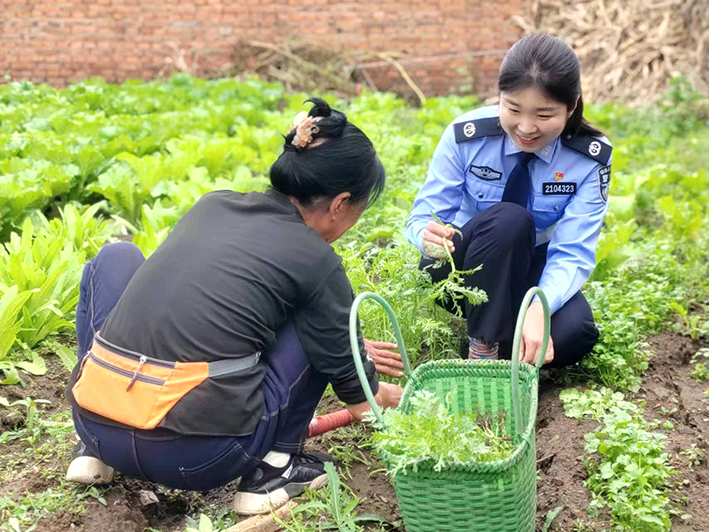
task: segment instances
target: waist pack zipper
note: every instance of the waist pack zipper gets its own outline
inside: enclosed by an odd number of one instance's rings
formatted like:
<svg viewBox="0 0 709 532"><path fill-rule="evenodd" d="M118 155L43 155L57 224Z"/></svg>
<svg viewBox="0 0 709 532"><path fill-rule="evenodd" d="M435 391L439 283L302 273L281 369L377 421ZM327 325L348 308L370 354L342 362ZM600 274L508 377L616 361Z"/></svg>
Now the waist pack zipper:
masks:
<svg viewBox="0 0 709 532"><path fill-rule="evenodd" d="M137 381L149 384L161 386L166 382L161 379L140 374L140 370L147 361L147 357L143 356L140 358L138 368L133 372L117 367L96 357L92 352L89 352L89 356L93 362L107 370L132 379L125 391L129 391L133 384Z"/></svg>
<svg viewBox="0 0 709 532"><path fill-rule="evenodd" d="M139 363L131 379L131 380L126 389L126 392L128 392L135 382L139 376L140 371L143 366L147 361L147 357L143 355L139 358Z"/></svg>
<svg viewBox="0 0 709 532"><path fill-rule="evenodd" d="M171 368L175 367L175 361L167 361L154 358L132 351L121 348L105 340L97 334L96 339L103 347L110 349L113 354L126 358L130 360L139 362L144 359L146 363L153 365Z"/></svg>

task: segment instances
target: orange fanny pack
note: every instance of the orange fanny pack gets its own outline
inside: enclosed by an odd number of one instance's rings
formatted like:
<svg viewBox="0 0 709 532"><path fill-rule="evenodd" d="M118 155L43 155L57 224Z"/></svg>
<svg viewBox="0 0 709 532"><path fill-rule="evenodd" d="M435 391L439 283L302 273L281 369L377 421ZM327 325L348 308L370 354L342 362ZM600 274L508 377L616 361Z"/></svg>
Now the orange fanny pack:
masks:
<svg viewBox="0 0 709 532"><path fill-rule="evenodd" d="M109 343L96 334L90 351L83 359L78 378L72 389L73 396L80 407L110 419L139 429L153 429L159 424L176 403L191 391L212 376L247 368L258 363L260 352L245 358L229 359L210 363L204 362L174 362L161 360L121 348Z"/></svg>

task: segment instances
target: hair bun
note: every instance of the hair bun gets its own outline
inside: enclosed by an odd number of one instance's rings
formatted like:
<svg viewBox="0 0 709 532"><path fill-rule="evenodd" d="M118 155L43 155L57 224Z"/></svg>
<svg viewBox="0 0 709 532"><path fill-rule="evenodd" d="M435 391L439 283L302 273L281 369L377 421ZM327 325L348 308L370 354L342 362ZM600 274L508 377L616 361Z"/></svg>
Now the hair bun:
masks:
<svg viewBox="0 0 709 532"><path fill-rule="evenodd" d="M304 103L312 103L313 105L307 116L314 117L322 117L327 118L331 116L333 111L329 105L326 101L320 98L313 97L305 101Z"/></svg>

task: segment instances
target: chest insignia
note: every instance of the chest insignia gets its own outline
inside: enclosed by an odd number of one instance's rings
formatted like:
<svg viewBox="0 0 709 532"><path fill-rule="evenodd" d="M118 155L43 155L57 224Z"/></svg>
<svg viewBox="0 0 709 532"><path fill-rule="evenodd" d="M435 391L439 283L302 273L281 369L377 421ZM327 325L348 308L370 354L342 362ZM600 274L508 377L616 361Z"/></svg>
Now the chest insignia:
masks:
<svg viewBox="0 0 709 532"><path fill-rule="evenodd" d="M489 167L485 166L477 166L471 165L468 171L477 177L486 181L492 181L501 180L503 174Z"/></svg>

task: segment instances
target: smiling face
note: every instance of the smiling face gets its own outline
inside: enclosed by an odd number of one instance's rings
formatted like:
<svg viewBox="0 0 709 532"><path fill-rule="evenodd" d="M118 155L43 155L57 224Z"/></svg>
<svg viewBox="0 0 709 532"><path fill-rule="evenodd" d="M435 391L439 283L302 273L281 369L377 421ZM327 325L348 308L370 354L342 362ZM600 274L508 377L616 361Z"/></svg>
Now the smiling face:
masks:
<svg viewBox="0 0 709 532"><path fill-rule="evenodd" d="M551 99L538 89L533 86L513 91L500 93L500 122L503 129L513 140L516 146L524 152L534 152L543 148L555 140L562 132L574 109L568 109L565 104Z"/></svg>

